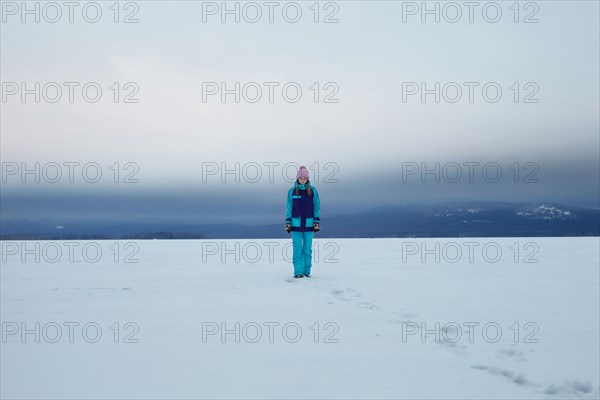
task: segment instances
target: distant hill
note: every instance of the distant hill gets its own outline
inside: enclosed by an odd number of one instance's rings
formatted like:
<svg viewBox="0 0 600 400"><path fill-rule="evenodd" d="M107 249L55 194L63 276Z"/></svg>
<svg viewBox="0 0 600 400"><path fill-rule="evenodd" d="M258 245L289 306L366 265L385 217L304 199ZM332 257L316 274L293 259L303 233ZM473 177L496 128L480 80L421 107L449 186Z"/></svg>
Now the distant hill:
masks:
<svg viewBox="0 0 600 400"><path fill-rule="evenodd" d="M471 201L420 205L405 205L378 207L358 213L322 215L322 231L317 234L320 238L335 237L500 237L525 236L600 236L600 210L582 208L547 202L534 204L484 201ZM290 236L283 231L283 221L279 224L253 226L237 224L192 224L147 222L143 220L117 221L80 221L76 222L44 220L32 221L6 219L0 222L0 238L7 240L48 239L186 239L223 238L286 238Z"/></svg>
<svg viewBox="0 0 600 400"><path fill-rule="evenodd" d="M587 209L552 203L540 203L532 204L520 203L472 201L426 205L398 206L380 207L347 217L339 215L335 215L328 219L330 227L329 234L335 237L362 237L363 226L367 228L365 236L374 237L455 237L468 236L472 237L515 236L600 236L600 210Z"/></svg>

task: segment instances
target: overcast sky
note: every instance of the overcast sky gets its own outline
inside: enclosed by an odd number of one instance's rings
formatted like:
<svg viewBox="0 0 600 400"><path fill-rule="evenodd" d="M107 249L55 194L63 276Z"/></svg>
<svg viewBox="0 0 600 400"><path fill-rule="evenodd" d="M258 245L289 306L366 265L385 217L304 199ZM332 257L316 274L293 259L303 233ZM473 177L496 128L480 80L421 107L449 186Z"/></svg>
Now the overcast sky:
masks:
<svg viewBox="0 0 600 400"><path fill-rule="evenodd" d="M77 177L74 184L32 184L30 175L24 185L18 173L4 176L2 217L50 212L40 204L56 201L52 212L72 212L76 192L86 212L111 213L130 198L165 198L156 202L167 210L192 212L197 204L201 215L219 210L223 215L247 214L248 204L261 203L260 215L278 215L277 204L282 204L295 166L301 163L312 167L313 180L330 212L355 210L372 205L422 201L469 200L554 201L599 208L599 2L545 1L519 3L518 16L512 2L497 2L502 15L496 16L497 7L456 8L443 3L427 2L429 8L440 7L440 23L433 14L422 14L421 2L361 1L321 2L316 17L313 2L278 2L269 24L269 8L258 2L263 17L255 23L256 7L240 1L240 23L230 14L221 22L221 3L141 1L127 8L121 3L117 24L111 2L100 2L102 15L97 24L84 21L81 8L75 8L71 24L66 6L55 24L56 10L40 2L40 23L33 22L34 15L21 15L21 2L3 2L1 34L2 113L0 151L5 174L13 166L70 162L99 163L104 179L95 185ZM37 104L31 93L21 102L22 81L30 89L57 81L63 96L54 104L47 100L56 96L52 84ZM207 90L223 83L230 89L250 83L238 104L230 93L222 103L220 93L209 95ZM81 87L93 81L102 89L102 97L95 104L82 99ZM422 184L421 167L433 168L440 162L440 183L430 173ZM298 86L303 91L297 102L286 101L281 87L291 82L286 93L292 99ZM240 164L240 183L232 173L221 177L221 166L234 170ZM285 20L282 13L285 5L290 21L299 7L303 14L295 24ZM421 89L434 89L439 81L439 104L432 92L421 100ZM69 103L67 82L76 82L73 103ZM143 210L149 215L166 211L157 205ZM139 183L121 183L129 172ZM462 178L453 183L457 165L461 166ZM254 104L256 85L262 89L262 97ZM114 103L115 81L119 89L119 101ZM499 166L503 177L491 183ZM113 183L115 168L120 171L118 184ZM469 165L473 167L473 182L468 181ZM128 93L137 103L123 102ZM127 15L138 23L122 23ZM338 23L323 23L325 18L337 19ZM269 87L273 88L273 102L269 102ZM101 200L112 193L111 202ZM261 178L255 179L257 164Z"/></svg>

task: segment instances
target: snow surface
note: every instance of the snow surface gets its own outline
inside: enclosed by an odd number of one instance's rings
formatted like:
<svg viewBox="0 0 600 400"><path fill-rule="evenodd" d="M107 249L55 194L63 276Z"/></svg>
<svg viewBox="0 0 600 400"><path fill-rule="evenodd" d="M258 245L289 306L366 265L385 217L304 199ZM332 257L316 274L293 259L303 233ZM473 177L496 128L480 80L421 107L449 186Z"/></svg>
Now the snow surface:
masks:
<svg viewBox="0 0 600 400"><path fill-rule="evenodd" d="M130 251L129 242L101 241L103 252L98 263L84 262L79 251L52 264L50 242L38 242L47 252L37 264L30 253L24 263L11 245L23 242L2 242L1 289L1 313L2 327L0 391L1 398L480 398L599 398L599 238L464 238L456 239L315 239L315 262L311 279L291 280L292 266L281 253L290 240L148 241L132 242L140 248L133 257L138 263L121 262ZM478 242L472 263L465 254L453 263L450 251L466 242ZM496 262L487 261L480 249L491 241L502 249L502 257ZM414 254L414 243L447 250L438 263L431 254ZM423 324L433 332L438 321L445 335L406 335L408 329ZM12 328L35 330L35 322L40 322L40 343L35 343L35 334L8 334ZM94 344L95 329L88 329L85 339L81 327L94 322L102 329L102 336ZM207 335L208 329L222 326L234 333ZM471 343L465 323L478 323ZM80 323L73 327L73 343L68 340L68 322ZM62 326L62 335L54 344L56 325ZM235 342L235 322L240 323L239 342ZM535 263L524 263L533 248ZM297 326L303 333L295 343L287 342L294 340ZM503 332L494 344L495 326ZM457 327L462 327L462 336L456 341ZM273 326L273 341L269 341L269 326ZM518 256L509 248L517 242ZM492 326L483 337L482 326ZM223 252L223 244L234 253ZM286 337L281 330L288 323ZM257 326L263 330L257 340ZM275 249L270 260L268 249ZM120 333L115 344L114 331ZM115 248L120 250L115 263Z"/></svg>

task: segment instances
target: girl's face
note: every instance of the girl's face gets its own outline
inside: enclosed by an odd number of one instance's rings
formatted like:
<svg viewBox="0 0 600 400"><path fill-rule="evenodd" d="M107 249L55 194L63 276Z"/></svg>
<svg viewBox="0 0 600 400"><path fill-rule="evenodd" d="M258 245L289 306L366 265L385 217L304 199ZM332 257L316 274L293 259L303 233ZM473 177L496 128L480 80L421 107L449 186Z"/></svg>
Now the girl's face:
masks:
<svg viewBox="0 0 600 400"><path fill-rule="evenodd" d="M300 177L299 179L298 177L298 182L301 184L306 184L308 179L304 177Z"/></svg>

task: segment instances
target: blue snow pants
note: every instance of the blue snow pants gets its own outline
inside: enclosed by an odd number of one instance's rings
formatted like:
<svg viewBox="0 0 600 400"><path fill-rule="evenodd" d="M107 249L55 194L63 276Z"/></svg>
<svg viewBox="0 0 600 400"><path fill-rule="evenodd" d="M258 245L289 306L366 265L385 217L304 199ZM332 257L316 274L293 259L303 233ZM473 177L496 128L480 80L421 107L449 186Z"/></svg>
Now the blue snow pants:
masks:
<svg viewBox="0 0 600 400"><path fill-rule="evenodd" d="M305 275L310 275L311 271L312 251L312 241L314 232L310 231L305 232L295 231L291 231L293 246L293 255L294 275L302 274Z"/></svg>

